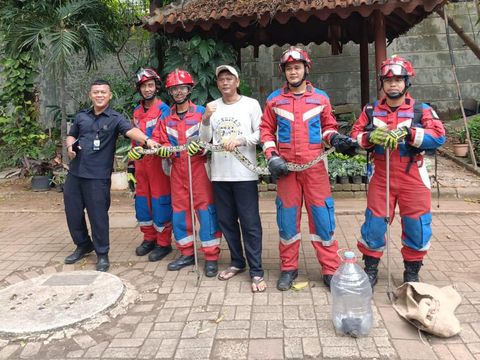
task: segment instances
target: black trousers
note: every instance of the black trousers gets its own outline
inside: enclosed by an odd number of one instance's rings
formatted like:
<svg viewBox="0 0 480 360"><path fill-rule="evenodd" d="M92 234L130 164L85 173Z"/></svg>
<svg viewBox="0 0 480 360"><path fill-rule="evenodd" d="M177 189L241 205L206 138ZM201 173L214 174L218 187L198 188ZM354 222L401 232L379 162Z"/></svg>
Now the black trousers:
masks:
<svg viewBox="0 0 480 360"><path fill-rule="evenodd" d="M213 186L216 209L220 228L228 244L231 256L231 266L239 268L246 268L246 263L241 242L242 236L245 249L246 258L250 269L250 276L263 276L262 261L261 257L262 249L262 229L259 211L259 202L257 185L257 181L222 182L214 181Z"/></svg>
<svg viewBox="0 0 480 360"><path fill-rule="evenodd" d="M111 200L110 193L111 179L90 179L78 177L68 173L64 188L64 201L67 224L74 244L81 247L90 245L93 238L93 243L96 253L101 255L108 254L109 248L109 217L108 212ZM87 211L91 227L92 237L89 236L85 218L85 208Z"/></svg>

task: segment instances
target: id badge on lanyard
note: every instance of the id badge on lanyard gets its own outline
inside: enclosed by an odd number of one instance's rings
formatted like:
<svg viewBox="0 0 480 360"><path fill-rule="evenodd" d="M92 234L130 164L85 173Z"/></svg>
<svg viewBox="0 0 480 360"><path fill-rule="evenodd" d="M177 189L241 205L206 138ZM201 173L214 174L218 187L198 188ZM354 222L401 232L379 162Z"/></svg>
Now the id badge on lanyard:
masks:
<svg viewBox="0 0 480 360"><path fill-rule="evenodd" d="M97 131L96 137L93 141L93 151L97 151L100 150L100 144L101 144L98 134L98 133Z"/></svg>
<svg viewBox="0 0 480 360"><path fill-rule="evenodd" d="M95 137L93 141L93 151L99 151L100 149L101 142L99 137L100 127L100 118L96 118L94 121L94 123L92 125L92 130L94 130L94 132L96 127L96 132Z"/></svg>

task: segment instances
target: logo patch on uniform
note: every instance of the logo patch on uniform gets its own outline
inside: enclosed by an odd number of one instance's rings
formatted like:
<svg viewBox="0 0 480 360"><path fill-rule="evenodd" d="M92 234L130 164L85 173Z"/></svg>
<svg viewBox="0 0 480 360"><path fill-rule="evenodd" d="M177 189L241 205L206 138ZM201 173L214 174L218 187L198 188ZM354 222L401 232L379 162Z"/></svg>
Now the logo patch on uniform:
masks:
<svg viewBox="0 0 480 360"><path fill-rule="evenodd" d="M310 104L319 104L317 105L321 104L321 99L308 97L308 98L305 99L305 103Z"/></svg>
<svg viewBox="0 0 480 360"><path fill-rule="evenodd" d="M414 117L414 113L410 112L398 112L398 117L401 118L412 118Z"/></svg>
<svg viewBox="0 0 480 360"><path fill-rule="evenodd" d="M290 104L290 101L287 99L280 99L276 101L276 105L286 105Z"/></svg>

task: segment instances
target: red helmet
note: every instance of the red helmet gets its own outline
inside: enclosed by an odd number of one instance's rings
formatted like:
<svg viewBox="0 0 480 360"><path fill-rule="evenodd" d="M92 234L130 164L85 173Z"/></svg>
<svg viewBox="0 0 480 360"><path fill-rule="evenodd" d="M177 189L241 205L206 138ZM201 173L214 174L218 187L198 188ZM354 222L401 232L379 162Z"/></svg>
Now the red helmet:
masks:
<svg viewBox="0 0 480 360"><path fill-rule="evenodd" d="M396 76L411 77L415 77L415 72L411 63L403 58L396 55L394 55L390 58L382 62L380 73L380 78L384 78Z"/></svg>
<svg viewBox="0 0 480 360"><path fill-rule="evenodd" d="M301 61L304 63L307 70L307 72L311 69L311 65L312 63L306 51L302 49L295 47L291 46L291 47L283 52L281 57L279 67L280 65L280 70L283 72L285 68L285 65L290 62Z"/></svg>
<svg viewBox="0 0 480 360"><path fill-rule="evenodd" d="M175 70L169 73L166 79L165 87L168 89L168 88L179 85L187 85L194 86L194 81L190 73L184 70L179 69L175 69Z"/></svg>
<svg viewBox="0 0 480 360"><path fill-rule="evenodd" d="M159 75L152 69L148 68L146 69L140 68L137 72L135 76L135 83L137 88L143 83L149 80L155 80L158 89L161 85L161 79Z"/></svg>

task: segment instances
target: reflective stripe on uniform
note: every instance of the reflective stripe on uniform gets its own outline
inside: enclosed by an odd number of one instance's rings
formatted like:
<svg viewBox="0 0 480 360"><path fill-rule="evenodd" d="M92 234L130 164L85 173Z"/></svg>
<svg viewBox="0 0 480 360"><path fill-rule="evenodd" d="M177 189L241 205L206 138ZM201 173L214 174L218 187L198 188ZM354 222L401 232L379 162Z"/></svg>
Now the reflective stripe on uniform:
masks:
<svg viewBox="0 0 480 360"><path fill-rule="evenodd" d="M419 147L422 145L425 133L423 128L420 128L419 127L415 128L416 132L415 133L415 137L412 145L415 147Z"/></svg>
<svg viewBox="0 0 480 360"><path fill-rule="evenodd" d="M280 238L280 242L284 245L290 245L297 241L299 241L301 238L301 233L298 233L289 239L285 239L281 237Z"/></svg>
<svg viewBox="0 0 480 360"><path fill-rule="evenodd" d="M273 107L272 109L277 115L290 121L294 121L294 114L284 109Z"/></svg>
<svg viewBox="0 0 480 360"><path fill-rule="evenodd" d="M306 121L315 116L320 114L323 110L325 106L323 104L322 106L318 106L311 109L307 111L302 115L303 121Z"/></svg>
<svg viewBox="0 0 480 360"><path fill-rule="evenodd" d="M330 246L334 244L336 240L332 239L327 241L321 239L319 235L315 234L310 234L311 241L320 242L321 242L323 246Z"/></svg>

